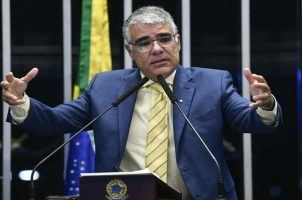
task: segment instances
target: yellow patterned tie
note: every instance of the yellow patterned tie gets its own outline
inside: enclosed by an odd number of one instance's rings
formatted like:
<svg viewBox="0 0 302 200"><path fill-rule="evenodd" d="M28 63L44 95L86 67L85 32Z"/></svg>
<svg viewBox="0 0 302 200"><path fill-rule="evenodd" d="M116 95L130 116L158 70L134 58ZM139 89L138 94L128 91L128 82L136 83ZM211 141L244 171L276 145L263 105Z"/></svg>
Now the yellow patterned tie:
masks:
<svg viewBox="0 0 302 200"><path fill-rule="evenodd" d="M162 88L159 84L154 83L149 86L148 87L157 92L156 93L152 100L152 106L150 112L149 123L147 129L147 137L146 158L146 166L149 170L154 172L165 182L167 182L167 170L168 148L168 98L166 94Z"/></svg>

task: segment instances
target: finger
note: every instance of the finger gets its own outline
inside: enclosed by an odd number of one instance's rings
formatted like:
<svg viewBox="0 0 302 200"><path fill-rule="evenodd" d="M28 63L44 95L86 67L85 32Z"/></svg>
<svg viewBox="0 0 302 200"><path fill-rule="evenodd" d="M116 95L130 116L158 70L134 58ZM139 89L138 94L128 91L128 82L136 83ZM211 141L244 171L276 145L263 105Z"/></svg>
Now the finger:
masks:
<svg viewBox="0 0 302 200"><path fill-rule="evenodd" d="M2 93L2 98L7 100L14 101L18 100L18 97L14 95L8 91L7 90L3 90Z"/></svg>
<svg viewBox="0 0 302 200"><path fill-rule="evenodd" d="M259 89L264 92L271 93L271 91L269 87L266 83L263 83L255 82L252 87L256 87L255 88Z"/></svg>
<svg viewBox="0 0 302 200"><path fill-rule="evenodd" d="M266 81L263 76L255 74L252 74L252 77L259 82L264 83L266 83Z"/></svg>
<svg viewBox="0 0 302 200"><path fill-rule="evenodd" d="M2 81L1 83L1 87L4 89L8 89L9 85L8 81Z"/></svg>
<svg viewBox="0 0 302 200"><path fill-rule="evenodd" d="M18 99L16 102L15 100L16 104L16 105L20 105L25 103L25 100L23 99Z"/></svg>
<svg viewBox="0 0 302 200"><path fill-rule="evenodd" d="M34 68L29 71L31 72L28 72L25 76L21 78L23 81L27 82L31 81L35 76L36 78L36 76L38 73L38 69L36 68Z"/></svg>
<svg viewBox="0 0 302 200"><path fill-rule="evenodd" d="M259 101L259 100L264 102L265 101L269 100L271 97L272 96L268 93L261 93L263 94L256 95L251 98L255 101Z"/></svg>
<svg viewBox="0 0 302 200"><path fill-rule="evenodd" d="M258 101L252 103L251 102L249 106L253 109L257 109L259 106L263 105L263 101L260 100Z"/></svg>
<svg viewBox="0 0 302 200"><path fill-rule="evenodd" d="M20 105L25 103L25 100L24 99L16 100L16 101L9 99L3 98L3 102L4 100L7 104L12 105Z"/></svg>
<svg viewBox="0 0 302 200"><path fill-rule="evenodd" d="M6 76L6 80L9 82L13 81L14 77L12 72L9 72Z"/></svg>
<svg viewBox="0 0 302 200"><path fill-rule="evenodd" d="M249 68L245 68L243 71L244 74L246 78L250 85L251 84L255 81L254 80L252 74Z"/></svg>

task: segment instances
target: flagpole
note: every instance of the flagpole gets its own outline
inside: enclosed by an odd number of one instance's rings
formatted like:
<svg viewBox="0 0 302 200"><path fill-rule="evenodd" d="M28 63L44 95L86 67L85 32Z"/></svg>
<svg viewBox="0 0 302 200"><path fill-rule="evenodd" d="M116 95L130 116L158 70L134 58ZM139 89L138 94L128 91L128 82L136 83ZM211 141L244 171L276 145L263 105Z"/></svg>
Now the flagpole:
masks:
<svg viewBox="0 0 302 200"><path fill-rule="evenodd" d="M132 11L132 0L124 0L124 21L129 17ZM133 65L131 57L129 56L127 51L126 50L125 48L124 50L124 63L125 69L128 69L134 67L131 65Z"/></svg>
<svg viewBox="0 0 302 200"><path fill-rule="evenodd" d="M72 41L71 24L71 0L63 0L62 10L63 18L63 52L64 84L64 102L70 101L72 98L72 44L71 39ZM65 175L66 170L68 154L68 150L69 146L67 144L64 148L64 168L63 175L65 180L66 173ZM64 137L64 141L66 141L70 138L70 134L65 134Z"/></svg>
<svg viewBox="0 0 302 200"><path fill-rule="evenodd" d="M2 130L3 132L3 136L2 141L3 149L2 167L3 165L2 174L2 200L10 200L11 196L11 177L12 179L11 170L11 125L5 122L8 106L6 103L3 103L2 122L3 126ZM11 29L10 22L10 0L2 0L2 65L3 81L5 78L5 74L11 71L11 34L10 27Z"/></svg>
<svg viewBox="0 0 302 200"><path fill-rule="evenodd" d="M250 50L250 0L242 0L241 3L241 33L242 37L241 41L242 45L242 77L244 77L243 72L243 68L250 68L250 57L251 59ZM253 191L252 168L252 138L250 133L243 133L243 159L244 181L244 200L253 200ZM249 85L246 79L242 78L242 94L246 99L250 99Z"/></svg>
<svg viewBox="0 0 302 200"><path fill-rule="evenodd" d="M182 52L182 64L184 67L188 67L191 66L191 29L190 25L191 23L190 18L191 14L190 7L190 0L183 0L181 1L182 5L182 47L183 51Z"/></svg>

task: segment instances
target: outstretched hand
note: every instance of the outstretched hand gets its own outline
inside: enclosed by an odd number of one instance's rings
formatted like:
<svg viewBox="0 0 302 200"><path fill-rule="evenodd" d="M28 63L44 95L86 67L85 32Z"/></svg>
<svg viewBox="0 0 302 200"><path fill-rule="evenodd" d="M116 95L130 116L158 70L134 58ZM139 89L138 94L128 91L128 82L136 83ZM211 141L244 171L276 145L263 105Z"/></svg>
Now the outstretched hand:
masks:
<svg viewBox="0 0 302 200"><path fill-rule="evenodd" d="M37 68L33 68L23 77L22 78L18 78L14 77L13 73L9 72L6 76L6 80L1 81L2 93L2 97L3 101L4 101L10 105L19 105L24 103L23 96L25 91L26 91L28 83L38 74L38 70Z"/></svg>
<svg viewBox="0 0 302 200"><path fill-rule="evenodd" d="M275 101L271 93L270 87L268 85L265 79L261 76L256 74L252 74L250 70L251 69L245 68L243 72L249 84L250 91L252 98L254 102L250 104L250 107L255 109L259 107L262 109L267 110L273 110L275 103Z"/></svg>

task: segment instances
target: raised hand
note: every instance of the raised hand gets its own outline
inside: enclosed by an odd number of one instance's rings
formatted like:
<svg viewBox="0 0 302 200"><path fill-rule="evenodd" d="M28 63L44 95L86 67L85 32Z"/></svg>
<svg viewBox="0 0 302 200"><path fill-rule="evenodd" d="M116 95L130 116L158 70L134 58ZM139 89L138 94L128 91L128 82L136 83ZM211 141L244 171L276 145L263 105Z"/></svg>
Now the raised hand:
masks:
<svg viewBox="0 0 302 200"><path fill-rule="evenodd" d="M249 83L250 92L252 97L252 99L254 102L250 104L251 109L252 108L257 108L259 107L265 110L270 110L274 109L275 101L271 93L270 87L268 85L265 79L261 76L256 74L252 74L250 70L251 69L245 68L243 72L246 78Z"/></svg>
<svg viewBox="0 0 302 200"><path fill-rule="evenodd" d="M29 82L38 74L38 69L36 68L32 68L24 77L20 78L18 78L14 77L13 73L9 72L6 76L6 80L5 80L1 82L2 92L2 97L3 101L4 101L10 105L19 105L24 103L23 97L24 93L26 90Z"/></svg>

